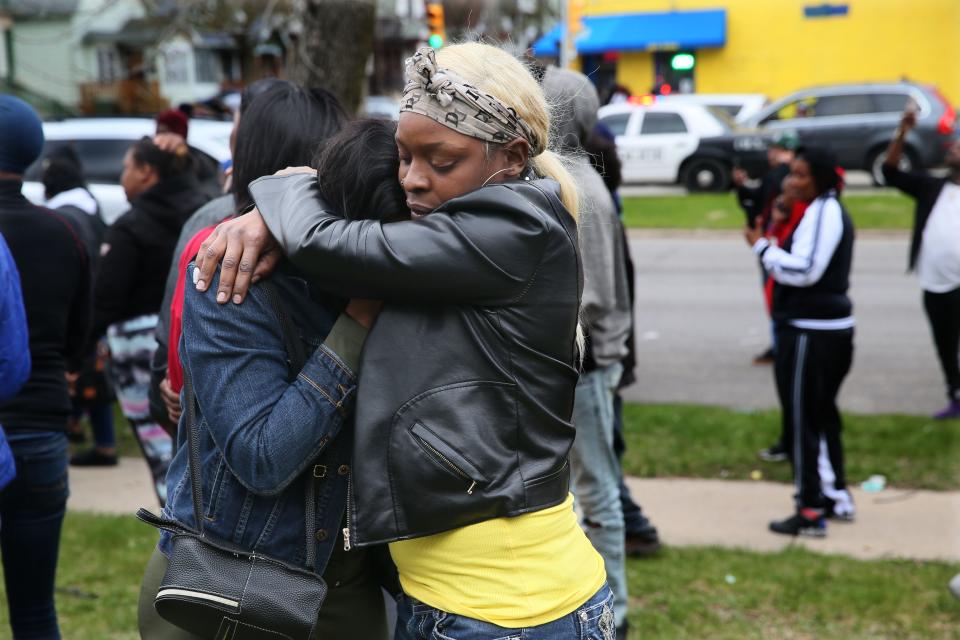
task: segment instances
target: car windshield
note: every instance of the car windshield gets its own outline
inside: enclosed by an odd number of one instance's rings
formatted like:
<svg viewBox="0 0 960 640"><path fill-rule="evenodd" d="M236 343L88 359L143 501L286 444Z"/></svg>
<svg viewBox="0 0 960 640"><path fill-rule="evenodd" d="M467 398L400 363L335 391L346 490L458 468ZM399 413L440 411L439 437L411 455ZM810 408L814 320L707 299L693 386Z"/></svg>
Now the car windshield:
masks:
<svg viewBox="0 0 960 640"><path fill-rule="evenodd" d="M732 132L737 127L732 116L723 108L716 106L704 106L705 110L716 119L727 133Z"/></svg>

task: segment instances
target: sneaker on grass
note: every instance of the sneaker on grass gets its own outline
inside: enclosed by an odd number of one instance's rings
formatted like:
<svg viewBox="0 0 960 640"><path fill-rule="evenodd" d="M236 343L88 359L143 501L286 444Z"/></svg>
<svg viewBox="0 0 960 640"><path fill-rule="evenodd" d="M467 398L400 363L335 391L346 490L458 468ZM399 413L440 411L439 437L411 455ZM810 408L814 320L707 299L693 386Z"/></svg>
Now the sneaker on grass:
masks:
<svg viewBox="0 0 960 640"><path fill-rule="evenodd" d="M769 528L772 532L785 535L821 538L826 537L826 524L822 510L804 508L785 520L771 522Z"/></svg>
<svg viewBox="0 0 960 640"><path fill-rule="evenodd" d="M788 459L786 447L783 444L778 442L777 444L762 450L758 453L758 457L762 460L768 462L780 462L785 461Z"/></svg>
<svg viewBox="0 0 960 640"><path fill-rule="evenodd" d="M947 406L933 415L933 418L939 420L960 419L960 400L951 400Z"/></svg>

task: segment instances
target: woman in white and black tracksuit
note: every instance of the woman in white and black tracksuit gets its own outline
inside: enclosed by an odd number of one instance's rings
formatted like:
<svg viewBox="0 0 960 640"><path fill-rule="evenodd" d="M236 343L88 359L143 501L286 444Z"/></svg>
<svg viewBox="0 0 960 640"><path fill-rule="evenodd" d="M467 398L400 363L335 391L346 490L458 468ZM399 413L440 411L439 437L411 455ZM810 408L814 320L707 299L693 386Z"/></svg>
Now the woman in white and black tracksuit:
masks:
<svg viewBox="0 0 960 640"><path fill-rule="evenodd" d="M754 229L748 229L747 239L774 280L773 311L778 345L775 370L777 385L796 483L796 514L782 521L771 522L770 529L776 533L822 537L826 534L825 517L834 514L851 520L854 506L846 490L841 437L842 422L835 399L852 363L854 323L851 301L847 294L853 251L854 231L852 223L837 196L839 179L835 156L827 150L810 148L800 150L792 164L789 179L799 198L810 202L803 219L781 247L773 246ZM822 442L835 478L830 496L825 496L818 464Z"/></svg>

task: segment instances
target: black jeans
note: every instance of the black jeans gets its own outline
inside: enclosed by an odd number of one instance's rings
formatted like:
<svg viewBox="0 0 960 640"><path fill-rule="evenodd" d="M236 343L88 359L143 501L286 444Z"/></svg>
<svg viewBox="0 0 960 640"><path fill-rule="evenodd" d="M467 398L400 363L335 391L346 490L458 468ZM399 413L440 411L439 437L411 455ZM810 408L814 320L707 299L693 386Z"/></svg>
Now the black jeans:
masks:
<svg viewBox="0 0 960 640"><path fill-rule="evenodd" d="M945 293L934 293L924 290L924 307L927 314L947 388L947 393L950 400L960 402L960 287Z"/></svg>
<svg viewBox="0 0 960 640"><path fill-rule="evenodd" d="M0 543L11 626L15 640L56 640L60 638L54 601L54 587L61 530L68 494L68 459L67 440L65 432L29 431L11 431L8 436L15 460L17 476L0 494Z"/></svg>
<svg viewBox="0 0 960 640"><path fill-rule="evenodd" d="M633 499L625 482L621 465L619 485L621 508L623 513L626 536L648 534L651 526L647 518L643 515L641 507ZM621 462L626 449L626 444L624 434L623 400L618 390L614 395L614 451L619 463Z"/></svg>
<svg viewBox="0 0 960 640"><path fill-rule="evenodd" d="M836 476L835 489L846 489L843 451L841 435L842 421L836 402L840 388L852 364L853 350L853 330L823 331L797 329L791 326L778 326L775 372L778 393L781 403L784 432L790 459L794 472L798 507L823 508L826 504L821 488L818 465L821 437L825 441L830 461Z"/></svg>

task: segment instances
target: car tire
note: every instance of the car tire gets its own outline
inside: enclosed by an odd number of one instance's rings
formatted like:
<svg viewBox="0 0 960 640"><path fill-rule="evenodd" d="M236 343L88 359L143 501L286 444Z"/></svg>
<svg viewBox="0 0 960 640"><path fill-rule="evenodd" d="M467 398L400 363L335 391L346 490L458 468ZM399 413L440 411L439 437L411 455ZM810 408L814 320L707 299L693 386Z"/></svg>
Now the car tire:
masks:
<svg viewBox="0 0 960 640"><path fill-rule="evenodd" d="M731 181L730 169L721 161L710 158L695 158L687 162L682 172L681 182L690 192L725 191L729 188Z"/></svg>
<svg viewBox="0 0 960 640"><path fill-rule="evenodd" d="M886 186L882 171L882 167L886 157L887 146L885 145L871 152L867 162L867 169L871 175L873 185L879 187ZM916 166L913 152L906 147L901 155L899 167L902 171L908 172L913 170Z"/></svg>

